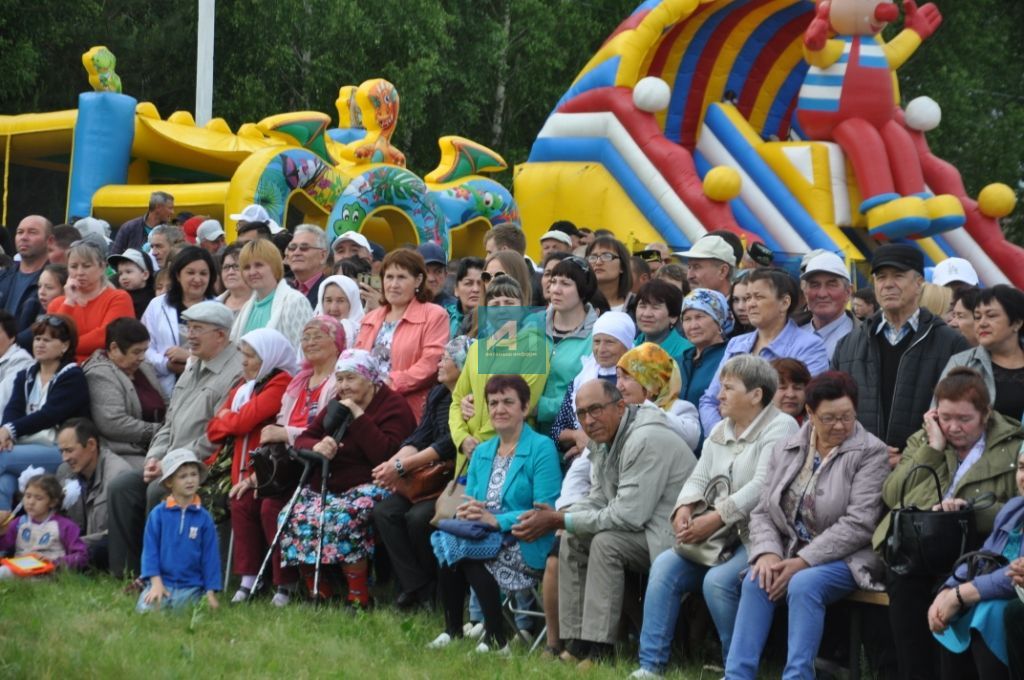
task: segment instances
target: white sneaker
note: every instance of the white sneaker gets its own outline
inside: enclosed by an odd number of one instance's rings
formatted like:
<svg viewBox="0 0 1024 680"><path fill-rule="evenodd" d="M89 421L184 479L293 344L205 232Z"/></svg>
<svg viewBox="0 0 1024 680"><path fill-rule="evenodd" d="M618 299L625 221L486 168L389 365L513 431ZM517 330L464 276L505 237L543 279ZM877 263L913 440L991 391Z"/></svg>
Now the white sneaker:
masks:
<svg viewBox="0 0 1024 680"><path fill-rule="evenodd" d="M483 636L485 632L485 628L483 622L479 622L468 626L468 629L464 627L465 636L471 639L480 640Z"/></svg>
<svg viewBox="0 0 1024 680"><path fill-rule="evenodd" d="M474 649L475 652L483 654L492 652L491 646L484 642L480 642ZM511 649L507 643L505 646L494 651L495 656L508 657L511 655Z"/></svg>
<svg viewBox="0 0 1024 680"><path fill-rule="evenodd" d="M274 607L281 608L286 607L290 602L290 594L282 590L278 590L272 598L271 603Z"/></svg>
<svg viewBox="0 0 1024 680"><path fill-rule="evenodd" d="M248 600L251 594L250 590L245 588L239 588L235 593L230 602L233 604L237 604L242 603Z"/></svg>
<svg viewBox="0 0 1024 680"><path fill-rule="evenodd" d="M646 669L640 668L635 671L627 677L637 679L660 678L664 677L660 674Z"/></svg>
<svg viewBox="0 0 1024 680"><path fill-rule="evenodd" d="M447 632L443 632L434 639L434 640L427 644L427 649L441 649L447 647L452 641L451 637Z"/></svg>

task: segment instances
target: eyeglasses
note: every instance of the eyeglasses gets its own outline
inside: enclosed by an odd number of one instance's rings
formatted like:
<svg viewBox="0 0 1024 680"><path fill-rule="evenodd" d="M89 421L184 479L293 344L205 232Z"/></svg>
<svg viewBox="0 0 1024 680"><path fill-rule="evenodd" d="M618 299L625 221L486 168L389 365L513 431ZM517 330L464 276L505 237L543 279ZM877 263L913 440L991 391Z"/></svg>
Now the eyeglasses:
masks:
<svg viewBox="0 0 1024 680"><path fill-rule="evenodd" d="M588 263L584 258L574 255L564 258L564 260L575 265L585 272L590 272L590 267ZM603 253L606 255L611 255L614 257L611 253ZM596 261L595 259L590 261ZM610 259L606 261L610 261Z"/></svg>
<svg viewBox="0 0 1024 680"><path fill-rule="evenodd" d="M851 425L856 419L856 413L847 413L838 416L831 414L827 414L819 416L815 416L821 423L827 427L834 426L837 422L841 422L845 425Z"/></svg>
<svg viewBox="0 0 1024 680"><path fill-rule="evenodd" d="M587 256L587 260L592 264L595 264L599 262L603 262L608 263L616 259L619 259L619 255L606 251L601 253L593 253Z"/></svg>
<svg viewBox="0 0 1024 680"><path fill-rule="evenodd" d="M577 409L575 413L578 421L582 423L586 418L595 419L601 415L607 407L618 402L612 401L601 404L594 404L585 408Z"/></svg>
<svg viewBox="0 0 1024 680"><path fill-rule="evenodd" d="M215 327L204 327L188 325L185 332L186 337L198 337L218 329Z"/></svg>
<svg viewBox="0 0 1024 680"><path fill-rule="evenodd" d="M59 316L53 315L46 315L39 320L52 328L67 328L67 322Z"/></svg>
<svg viewBox="0 0 1024 680"><path fill-rule="evenodd" d="M486 272L481 272L481 279L484 284L488 284L495 278L499 276L505 276L507 275L503 272L500 271L493 274Z"/></svg>
<svg viewBox="0 0 1024 680"><path fill-rule="evenodd" d="M221 269L223 273L223 271L240 271L240 266L236 263L233 264L224 264Z"/></svg>
<svg viewBox="0 0 1024 680"><path fill-rule="evenodd" d="M286 252L294 252L297 250L302 253L306 253L312 250L326 250L320 247L308 244L303 244L289 243L286 247Z"/></svg>

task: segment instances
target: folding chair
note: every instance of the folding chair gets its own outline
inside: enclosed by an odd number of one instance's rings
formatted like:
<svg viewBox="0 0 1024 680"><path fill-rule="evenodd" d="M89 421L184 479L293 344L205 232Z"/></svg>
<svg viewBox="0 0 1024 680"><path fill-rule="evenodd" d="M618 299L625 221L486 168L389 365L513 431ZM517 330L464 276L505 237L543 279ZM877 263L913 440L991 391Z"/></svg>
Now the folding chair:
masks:
<svg viewBox="0 0 1024 680"><path fill-rule="evenodd" d="M530 645L529 652L533 652L546 639L546 621L542 606L541 592L535 586L525 590L505 593L502 607L503 615L516 631L516 636L522 639L524 643ZM517 615L522 615L540 619L542 624L540 629L534 636L532 642L520 631L515 619ZM532 595L535 603L541 606L541 611L531 609L521 609L517 607L515 597L516 593L528 593Z"/></svg>

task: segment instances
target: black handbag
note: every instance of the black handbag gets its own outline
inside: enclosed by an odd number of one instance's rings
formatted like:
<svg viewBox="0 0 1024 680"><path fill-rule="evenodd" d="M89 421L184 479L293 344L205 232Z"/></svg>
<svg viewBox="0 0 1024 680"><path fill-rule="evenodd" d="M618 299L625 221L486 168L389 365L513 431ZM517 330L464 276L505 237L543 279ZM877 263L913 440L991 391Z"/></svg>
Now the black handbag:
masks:
<svg viewBox="0 0 1024 680"><path fill-rule="evenodd" d="M1009 565L1009 561L1003 554L985 550L966 552L957 560L952 569L951 577L959 583L967 583L980 576L992 573ZM963 577L957 573L962 566L966 568Z"/></svg>
<svg viewBox="0 0 1024 680"><path fill-rule="evenodd" d="M258 496L265 497L286 496L295 489L301 475L301 466L292 454L291 447L284 443L272 443L261 446L250 453L250 465L256 477L256 491Z"/></svg>
<svg viewBox="0 0 1024 680"><path fill-rule="evenodd" d="M942 501L943 495L937 472L929 465L917 465L911 469L901 486L900 506L891 510L889 531L883 546L883 558L890 569L900 576L921 576L936 577L946 575L969 546L977 544L974 509L986 509L995 503L994 494L987 493L967 501L967 507L954 511L932 511L930 507L922 508L906 505L905 499L908 483L918 470L926 470L934 479L938 503Z"/></svg>

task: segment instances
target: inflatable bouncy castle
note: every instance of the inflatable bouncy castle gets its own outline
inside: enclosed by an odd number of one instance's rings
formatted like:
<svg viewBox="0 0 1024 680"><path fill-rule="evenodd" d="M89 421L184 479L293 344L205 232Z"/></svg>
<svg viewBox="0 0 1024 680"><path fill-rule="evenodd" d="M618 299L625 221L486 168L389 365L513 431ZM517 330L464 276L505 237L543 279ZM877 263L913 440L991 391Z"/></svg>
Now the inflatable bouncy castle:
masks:
<svg viewBox="0 0 1024 680"><path fill-rule="evenodd" d="M324 227L330 236L357 229L386 248L432 241L458 253L481 241L482 233L497 223L518 222L517 206L508 190L483 174L506 169L505 161L490 149L458 136L440 138L440 165L422 178L406 168L404 155L390 143L399 120L399 96L396 87L382 78L340 88L337 103L338 127L332 129L330 116L314 111L285 113L241 125L235 132L219 117L198 128L190 112L178 111L163 120L153 104L122 94L113 53L99 45L82 56L93 90L80 95L77 109L45 113L0 116L0 141L5 151L5 167L20 165L68 173L67 221L91 215L116 225L145 212L151 192L159 190L174 195L176 208L222 220L231 241L236 226L229 216L256 202L264 206L278 224L311 223Z"/></svg>
<svg viewBox="0 0 1024 680"><path fill-rule="evenodd" d="M645 0L616 28L560 99L538 135L527 162L516 167L514 190L531 243L556 219L568 219L581 226L611 229L632 247L660 240L681 251L706 231L725 228L772 248L780 260L819 248L842 254L851 264L868 259L878 243L900 239L918 244L930 265L955 255L970 260L986 285L1005 282L1024 287L1024 250L1005 241L998 220L1013 211L1016 196L1006 184L989 184L976 199L969 196L956 169L930 152L925 133L940 124L940 105L926 96L902 104L897 71L912 55L927 59L927 41L942 22L936 6L903 2L903 29L886 42L881 29L902 17L892 0Z"/></svg>

